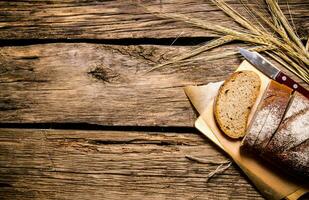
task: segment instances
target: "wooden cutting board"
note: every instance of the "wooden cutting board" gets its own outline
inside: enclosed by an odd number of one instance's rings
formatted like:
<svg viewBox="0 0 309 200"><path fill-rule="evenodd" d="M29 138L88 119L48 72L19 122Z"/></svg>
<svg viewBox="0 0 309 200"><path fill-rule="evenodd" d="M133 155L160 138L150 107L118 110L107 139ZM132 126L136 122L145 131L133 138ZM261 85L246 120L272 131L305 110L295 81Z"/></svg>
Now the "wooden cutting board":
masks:
<svg viewBox="0 0 309 200"><path fill-rule="evenodd" d="M289 177L268 165L255 157L240 152L240 148L241 140L233 140L226 137L216 125L213 112L213 104L214 98L222 82L217 83L212 83L205 86L190 86L184 89L187 95L197 110L201 115L197 120L195 124L196 128L222 149L229 154L232 158L253 182L263 195L269 199L280 199L284 198L291 199L296 199L304 193L309 191L308 186L305 187L303 182L295 180L294 178ZM246 61L244 61L236 71L249 70L256 72L261 77L261 89L256 102L249 116L248 123L249 124L266 88L270 81L271 80Z"/></svg>

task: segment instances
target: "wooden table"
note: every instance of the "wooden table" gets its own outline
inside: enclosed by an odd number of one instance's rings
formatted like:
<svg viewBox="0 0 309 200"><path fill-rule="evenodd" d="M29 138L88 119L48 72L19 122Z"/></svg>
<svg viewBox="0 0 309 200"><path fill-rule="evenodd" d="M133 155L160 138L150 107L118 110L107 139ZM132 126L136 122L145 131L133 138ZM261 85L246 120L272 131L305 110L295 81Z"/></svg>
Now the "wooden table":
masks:
<svg viewBox="0 0 309 200"><path fill-rule="evenodd" d="M75 0L43 1L22 0L24 1L0 1L0 182L0 199L256 199L264 199L235 164L221 174L214 177L207 182L207 175L219 166L215 164L204 164L187 160L186 155L218 161L227 160L226 155L199 133L193 125L197 115L183 91L184 85L201 84L222 80L235 70L242 59L236 56L226 59L210 61L197 60L190 64L173 65L148 73L144 73L154 66L187 51L192 50L197 45L217 37L217 33L201 29L186 23L156 16L144 9L141 5L157 8L164 12L179 13L216 23L237 26L232 21L213 5L206 1L150 1L146 4L140 1L79 1ZM309 23L309 1L289 0L289 7L299 34L304 38L308 37ZM233 43L206 53L211 56L240 45ZM237 1L230 1L234 7L241 9L241 4ZM287 16L289 8L283 1L282 7Z"/></svg>

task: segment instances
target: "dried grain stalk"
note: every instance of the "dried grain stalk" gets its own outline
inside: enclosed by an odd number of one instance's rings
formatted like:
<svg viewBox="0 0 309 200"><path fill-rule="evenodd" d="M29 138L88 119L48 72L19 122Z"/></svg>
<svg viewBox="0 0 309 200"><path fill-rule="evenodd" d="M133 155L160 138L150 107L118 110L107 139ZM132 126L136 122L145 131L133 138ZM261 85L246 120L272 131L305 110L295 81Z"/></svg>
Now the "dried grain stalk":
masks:
<svg viewBox="0 0 309 200"><path fill-rule="evenodd" d="M143 7L154 14L161 17L170 18L192 24L201 28L217 32L221 37L191 51L185 53L164 63L158 65L149 70L150 71L169 65L184 61L192 61L192 58L204 52L214 48L228 43L232 41L241 41L246 43L252 45L251 50L265 51L269 52L267 54L282 65L307 83L309 84L309 64L308 41L306 47L305 47L295 31L281 10L277 1L275 0L265 0L264 2L268 9L258 9L254 8L247 2L241 1L246 10L249 14L250 18L246 18L234 9L223 0L212 0L213 3L236 22L240 25L241 29L231 28L208 22L181 14L175 13L163 13L158 10L153 8L151 9L144 6ZM235 50L218 55L199 58L206 60L211 60L224 58L239 53Z"/></svg>

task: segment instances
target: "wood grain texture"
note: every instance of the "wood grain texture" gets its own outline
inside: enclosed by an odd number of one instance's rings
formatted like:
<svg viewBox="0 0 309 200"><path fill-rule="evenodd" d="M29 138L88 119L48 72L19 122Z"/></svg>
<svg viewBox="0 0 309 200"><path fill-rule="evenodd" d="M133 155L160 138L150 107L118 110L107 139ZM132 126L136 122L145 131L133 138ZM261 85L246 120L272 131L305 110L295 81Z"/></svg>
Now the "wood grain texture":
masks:
<svg viewBox="0 0 309 200"><path fill-rule="evenodd" d="M226 16L217 8L208 1L194 0L179 1L175 0L164 1L155 0L143 2L144 1L127 1L123 0L117 1L66 0L40 1L22 0L24 1L0 1L0 39L54 39L58 38L67 39L108 39L131 38L167 38L200 36L205 37L219 36L214 32L200 29L189 24L156 16L145 10L141 5L151 8L155 8L168 13L180 13L188 16L231 27L238 26L230 18ZM308 38L309 20L309 2L301 0L288 0L289 8L284 0L279 2L281 7L288 18L290 18L289 9L293 18L294 23L298 29L298 33L304 37ZM235 8L244 15L248 13L242 8L242 4L237 0L230 0L229 3ZM257 1L252 1L253 6L257 6Z"/></svg>
<svg viewBox="0 0 309 200"><path fill-rule="evenodd" d="M209 82L222 80L236 68L240 62L235 56L227 60L221 60L205 62L201 60L195 62L173 65L154 72L144 73L155 65L192 48L193 47L177 47L146 45L136 46L125 46L75 43L71 44L63 43L35 45L16 47L5 47L0 49L0 123L84 123L105 125L172 126L187 126L192 127L196 116L183 90L183 86L194 84L204 84ZM235 48L235 44L217 49L206 54L211 55Z"/></svg>
<svg viewBox="0 0 309 200"><path fill-rule="evenodd" d="M202 60L170 66L161 70L145 74L147 70L154 66L189 50L194 47L142 45L112 45L81 43L53 43L0 48L0 123L37 123L60 123L69 127L71 123L83 123L103 125L136 126L171 126L192 127L196 116L182 89L184 85L201 84L221 80L236 69L240 61L236 56L229 59L206 62ZM234 164L222 174L206 182L208 173L216 169L217 165L195 163L185 158L186 155L213 160L223 160L227 158L207 140L196 133L179 133L119 131L96 131L20 129L0 129L0 199L245 199L263 199ZM0 1L0 40L10 40L20 39L30 43L42 40L57 42L69 39L82 39L73 41L108 42L94 39L125 39L120 41L127 41L131 38L153 38L202 37L218 37L216 33L203 30L188 24L158 17L146 11L134 1L91 1L87 0L43 1L21 0L23 1ZM142 3L152 8L158 8L164 12L180 13L215 23L227 24L233 27L238 26L207 1L156 1ZM309 28L308 1L292 0L289 4L296 25L301 36L307 37ZM238 45L233 44L207 53L206 55L214 55L233 49ZM240 9L240 4L231 0L232 6ZM282 2L283 13L288 14L287 6Z"/></svg>
<svg viewBox="0 0 309 200"><path fill-rule="evenodd" d="M184 157L189 155L205 159L219 161L228 159L209 144L210 141L195 133L176 133L105 131L48 130L14 129L0 129L0 187L1 199L131 199L262 199L259 193L250 185L245 177L233 165L222 174L214 177L207 183L206 178L207 174L215 169L219 165L209 164L200 164L189 160Z"/></svg>

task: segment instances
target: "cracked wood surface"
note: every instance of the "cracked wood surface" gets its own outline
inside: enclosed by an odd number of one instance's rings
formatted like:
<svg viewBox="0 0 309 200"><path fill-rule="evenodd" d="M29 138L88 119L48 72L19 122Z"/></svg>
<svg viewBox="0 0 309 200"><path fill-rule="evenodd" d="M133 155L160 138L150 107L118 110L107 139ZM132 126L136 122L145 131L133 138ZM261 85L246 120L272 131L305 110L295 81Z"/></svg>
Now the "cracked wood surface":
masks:
<svg viewBox="0 0 309 200"><path fill-rule="evenodd" d="M149 126L192 127L196 116L182 89L184 85L199 84L222 80L236 69L241 60L235 56L225 60L209 61L198 60L191 63L176 64L160 70L145 74L147 70L154 66L189 50L194 47L151 45L133 45L119 44L119 40L130 43L129 38L136 38L140 42L160 38L193 37L217 38L216 33L200 29L189 24L155 16L136 4L137 1L75 1L71 0L59 1L0 1L0 38L8 47L0 47L0 124L7 123L28 123L33 127L40 126L32 123L49 123L69 127L74 127L72 123L82 126L86 123L106 126ZM111 131L15 129L1 129L0 130L0 199L193 199L263 199L235 165L206 183L208 173L214 170L218 166L195 163L184 157L188 155L206 159L225 160L224 155L197 132L159 132ZM165 12L180 13L215 23L226 24L235 27L235 24L207 1L186 1L147 1L145 5ZM308 1L290 0L289 6L299 34L304 37L308 37L309 19ZM215 55L235 48L236 43L207 53L207 55ZM108 40L95 39L115 39L119 45L104 45ZM24 45L42 41L32 39L46 39L47 44ZM68 39L81 39L76 43L58 43ZM285 14L289 13L285 2L280 2ZM238 9L240 4L231 0L232 5ZM83 41L92 43L79 43Z"/></svg>
<svg viewBox="0 0 309 200"><path fill-rule="evenodd" d="M217 164L201 164L189 160L184 156L189 155L209 160L222 161L227 159L223 154L211 145L209 140L196 133L177 133L151 132L99 131L28 129L0 129L0 189L1 199L130 199L262 199L259 193L247 181L234 164L222 174L214 177L207 182L207 174L216 169Z"/></svg>
<svg viewBox="0 0 309 200"><path fill-rule="evenodd" d="M199 84L222 80L237 67L240 61L235 57L227 60L210 61L206 63L202 60L191 63L178 64L164 68L160 70L148 73L144 73L155 65L192 48L192 47L176 47L148 45L131 46L92 44L80 43L73 44L63 43L56 43L14 47L4 47L0 49L0 123L83 123L105 125L136 126L183 126L192 127L196 116L182 88L186 85ZM211 55L223 51L232 49L233 45L206 54Z"/></svg>
<svg viewBox="0 0 309 200"><path fill-rule="evenodd" d="M182 53L189 51L192 47L144 45L131 45L127 46L80 43L53 43L24 46L6 47L0 48L0 123L82 123L102 125L137 126L166 126L193 127L196 115L182 88L187 85L202 84L223 80L236 69L241 61L236 55L229 58L206 62L199 58L193 62L171 65L156 71L145 73L152 67ZM199 56L199 57L215 55L223 51L229 51L234 49L236 45L231 44Z"/></svg>
<svg viewBox="0 0 309 200"><path fill-rule="evenodd" d="M131 38L174 38L179 36L184 37L195 37L199 36L208 37L219 36L214 32L201 29L189 24L156 16L147 11L143 6L153 9L158 9L162 12L179 13L184 14L188 16L231 27L238 26L234 22L208 1L194 0L196 1L188 0L183 1L173 0L165 1L153 0L145 2L141 1L93 1L87 0L83 1L73 0L34 1L30 0L25 0L21 1L0 1L0 39L53 39L57 38L80 39L108 39ZM286 1L279 1L281 7L285 14L290 18L289 10L300 35L304 37L308 37L309 20L309 11L308 13L309 2L301 0L288 0L289 6L287 6ZM239 10L243 15L247 15L246 10L242 9L240 1L234 0L230 0L229 3L235 8ZM253 6L257 7L257 1L250 1Z"/></svg>

